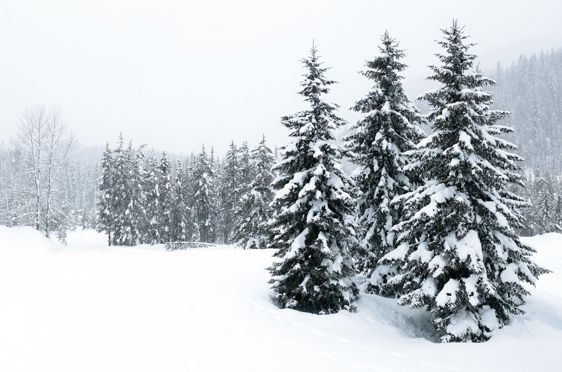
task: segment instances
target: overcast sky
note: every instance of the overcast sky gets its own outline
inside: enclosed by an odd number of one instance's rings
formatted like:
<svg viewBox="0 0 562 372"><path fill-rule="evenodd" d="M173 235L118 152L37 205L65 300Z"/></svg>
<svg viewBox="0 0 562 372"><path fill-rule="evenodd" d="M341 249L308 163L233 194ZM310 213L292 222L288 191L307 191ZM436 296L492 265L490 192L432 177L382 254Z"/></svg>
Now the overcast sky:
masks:
<svg viewBox="0 0 562 372"><path fill-rule="evenodd" d="M562 0L489 0L329 1L285 0L281 1L247 0L200 1L160 0L0 0L0 142L4 142L15 133L18 120L25 108L34 105L55 103L81 143L92 145L113 141L121 131L135 142L174 152L187 153L205 143L222 151L231 140L240 141L247 139L253 146L264 133L274 145L283 143L287 131L279 123L279 117L302 107L297 93L302 71L299 60L306 56L314 38L326 66L331 66L329 77L339 81L330 98L342 106L341 115L350 120L354 118L346 109L366 92L368 84L358 73L366 60L376 55L380 36L386 29L399 40L407 55L406 86L413 99L426 88L427 65L435 62L436 40L441 37L439 29L450 25L453 18L457 18L478 45L475 49L483 69L494 68L497 62L508 64L521 55L562 46Z"/></svg>

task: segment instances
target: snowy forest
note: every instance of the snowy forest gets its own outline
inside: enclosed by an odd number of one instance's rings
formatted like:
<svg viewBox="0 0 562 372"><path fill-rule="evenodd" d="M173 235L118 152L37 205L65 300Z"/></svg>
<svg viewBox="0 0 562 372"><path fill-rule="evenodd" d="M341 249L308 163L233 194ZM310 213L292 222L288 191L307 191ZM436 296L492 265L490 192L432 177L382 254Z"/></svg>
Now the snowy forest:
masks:
<svg viewBox="0 0 562 372"><path fill-rule="evenodd" d="M30 226L65 243L68 231L78 228L93 228L105 234L109 246L151 245L192 242L230 244L249 249L274 248L276 260L269 268L273 301L277 306L318 314L332 314L344 310L354 311L363 292L399 300L400 305L428 310L436 340L443 342L483 342L521 313L530 284L549 271L530 260L534 250L519 237L562 231L562 130L557 119L562 115L562 50L519 59L510 68L498 67L489 80L479 70L470 39L464 29L455 22L442 32L436 64L430 66L429 78L437 87L418 98L429 108L423 113L416 106L417 99L408 97L402 85L407 69L399 42L387 32L380 39L379 54L366 62L362 75L373 87L365 97L358 97L351 110L362 116L357 122L348 123L339 115L343 108L325 98L335 83L315 44L303 62L304 74L299 93L308 109L280 118L290 140L277 150L264 138L258 144L232 143L221 158L210 148L186 149L186 154L178 156L132 143L124 136L110 140L97 161L83 159L70 131L57 108L34 107L23 114L17 137L0 152L0 225Z"/></svg>
<svg viewBox="0 0 562 372"><path fill-rule="evenodd" d="M97 212L100 179L102 172L102 150L87 149L75 143L65 150L63 144L48 144L47 137L51 121L63 125L60 111L35 106L23 114L17 138L0 148L0 224L11 226L28 225L55 231L76 227L95 227L100 216ZM530 205L522 210L524 221L518 233L527 236L562 230L562 158L557 150L562 147L562 130L557 120L562 114L562 107L558 98L562 88L562 49L529 56L523 56L508 67L499 66L490 74L498 83L490 89L494 96L494 106L510 112L501 122L515 129L505 137L518 146L517 152L525 160L520 163L524 177L524 186L517 186L516 190ZM115 168L132 167L141 173L150 172L153 183L167 184L164 193L169 192L164 198L173 198L178 187L183 188L181 199L192 197L194 167L206 158L210 169L207 199L214 214L207 222L213 232L203 238L197 238L197 228L201 223L191 211L187 219L180 235L171 235L172 239L185 238L223 243L239 241L233 231L235 210L242 207L237 203L250 185L251 179L247 176L254 165L250 162L248 144L231 145L223 159L213 155L211 148L198 155L185 155L183 160L174 154L162 159L145 145L140 148L133 148L122 139L112 139L103 156L104 161L124 162L123 153L134 159L127 164L114 164ZM162 160L168 174L162 176L170 179L156 181L160 171L156 164ZM50 159L53 164L48 164L49 151L60 152ZM264 207L272 196L265 194ZM146 191L154 186L145 184L142 189ZM70 130L65 127L65 136L71 136ZM267 151L267 143L262 143L262 151ZM43 147L42 155L33 148ZM133 190L121 191L133 196ZM267 206L261 211L267 216ZM183 186L176 186L181 178ZM157 239L146 242L168 241ZM51 167L51 175L45 170ZM139 206L147 201L138 201Z"/></svg>

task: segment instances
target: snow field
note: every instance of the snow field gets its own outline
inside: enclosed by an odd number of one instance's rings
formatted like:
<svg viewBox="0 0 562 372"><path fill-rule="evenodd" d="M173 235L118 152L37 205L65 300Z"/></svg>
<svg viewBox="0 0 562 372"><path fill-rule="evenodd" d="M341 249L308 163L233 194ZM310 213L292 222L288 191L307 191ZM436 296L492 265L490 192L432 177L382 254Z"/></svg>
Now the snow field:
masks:
<svg viewBox="0 0 562 372"><path fill-rule="evenodd" d="M527 314L516 318L512 325L496 332L491 341L481 344L436 344L424 338L424 313L396 306L394 301L371 295L362 295L357 313L344 312L322 316L277 309L270 301L269 274L265 269L272 263L272 250L245 250L223 247L167 252L161 246L107 247L103 236L91 231L79 231L70 234L67 248L47 240L31 228L8 228L0 226L0 371L66 372L183 371L515 371L554 371L562 364L562 234L549 234L525 240L539 250L534 260L555 272L542 277L525 307Z"/></svg>

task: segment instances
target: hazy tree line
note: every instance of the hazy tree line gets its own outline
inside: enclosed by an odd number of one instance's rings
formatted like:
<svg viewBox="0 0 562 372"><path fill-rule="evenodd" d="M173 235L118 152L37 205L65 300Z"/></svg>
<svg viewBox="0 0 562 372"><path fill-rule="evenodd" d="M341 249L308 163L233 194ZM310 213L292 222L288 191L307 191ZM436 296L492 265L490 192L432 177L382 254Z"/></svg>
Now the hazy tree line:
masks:
<svg viewBox="0 0 562 372"><path fill-rule="evenodd" d="M518 145L518 153L525 158L525 168L555 175L562 175L562 157L559 152L562 147L562 126L559 121L562 116L562 50L555 50L530 56L522 56L508 68L498 65L494 77L498 83L493 89L497 107L502 107L509 110L511 115L504 120L506 124L511 126L516 130L508 138Z"/></svg>
<svg viewBox="0 0 562 372"><path fill-rule="evenodd" d="M44 231L60 232L64 236L63 229L77 226L94 227L98 221L96 209L100 163L81 157L81 147L72 144L70 133L56 108L34 107L23 113L18 134L9 144L0 149L0 223L6 225L29 225ZM490 88L494 94L495 106L505 109L512 113L503 120L517 130L507 135L518 147L518 152L525 160L525 186L515 188L529 203L529 207L522 209L524 221L520 232L525 235L559 231L561 216L559 202L561 191L562 157L559 150L562 145L562 126L558 124L562 113L562 103L559 96L562 91L562 50L556 50L528 57L522 56L509 67L498 66L494 74L498 84ZM215 172L221 171L221 182L226 183L214 197L214 203L221 206L219 230L214 241L231 242L236 240L233 231L234 211L240 194L231 190L236 187L235 174L238 170L238 164L246 161L236 159L245 152L243 143L235 152L231 145L224 160L214 159ZM239 180L246 179L244 170L237 175ZM178 166L172 161L172 169ZM194 161L193 156L188 162Z"/></svg>
<svg viewBox="0 0 562 372"><path fill-rule="evenodd" d="M521 233L525 235L532 235L550 232L560 232L562 216L560 205L562 165L562 127L560 119L562 115L562 50L555 50L530 56L522 56L509 67L498 66L494 75L498 83L493 89L496 106L509 110L511 114L504 119L506 124L512 126L515 130L508 138L518 145L518 152L525 160L525 187L516 189L524 196L530 207L523 209L524 223Z"/></svg>
<svg viewBox="0 0 562 372"><path fill-rule="evenodd" d="M270 217L269 205L274 195L271 188L273 156L264 139L252 151L246 142L238 146L232 143L222 161L204 147L196 154L192 154L189 158L172 162L164 151L160 156L145 153L144 147L135 148L131 143L126 145L122 136L114 149L107 145L102 158L98 203L98 230L106 232L110 245L161 244L159 243L194 241L230 244L234 242L249 248L264 248L266 239L263 225Z"/></svg>

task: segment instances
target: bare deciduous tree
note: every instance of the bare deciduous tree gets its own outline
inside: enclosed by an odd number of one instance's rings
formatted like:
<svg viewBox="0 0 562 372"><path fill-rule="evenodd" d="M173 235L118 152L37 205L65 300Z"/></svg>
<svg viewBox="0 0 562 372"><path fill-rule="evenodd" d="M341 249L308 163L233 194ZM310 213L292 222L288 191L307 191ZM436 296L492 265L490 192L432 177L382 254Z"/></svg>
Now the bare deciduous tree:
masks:
<svg viewBox="0 0 562 372"><path fill-rule="evenodd" d="M25 111L20 124L18 136L15 145L22 151L25 161L25 174L31 182L31 188L27 193L30 204L29 212L33 217L33 225L38 230L43 229L48 238L54 214L58 214L58 219L64 218L61 211L53 202L58 178L65 163L67 163L73 139L61 117L59 110L54 106L50 111L43 106L37 106Z"/></svg>

